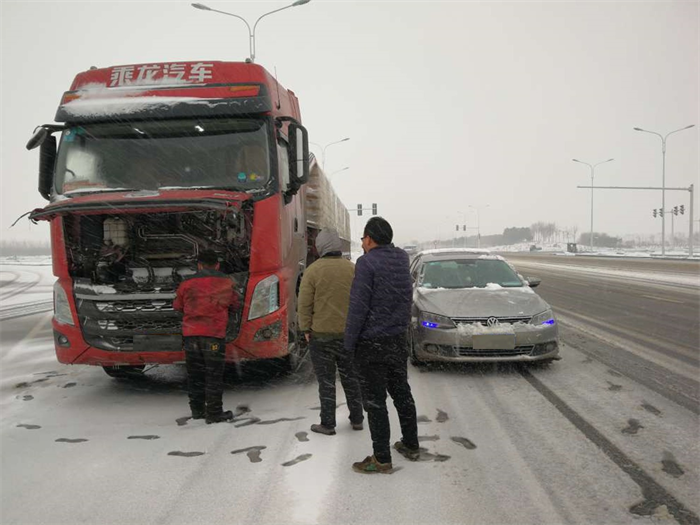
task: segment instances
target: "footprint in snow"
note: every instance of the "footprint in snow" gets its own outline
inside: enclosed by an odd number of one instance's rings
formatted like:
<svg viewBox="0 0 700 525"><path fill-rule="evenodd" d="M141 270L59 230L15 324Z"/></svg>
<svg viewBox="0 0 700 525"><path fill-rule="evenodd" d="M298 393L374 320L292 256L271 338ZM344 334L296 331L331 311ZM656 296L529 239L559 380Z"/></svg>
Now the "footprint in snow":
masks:
<svg viewBox="0 0 700 525"><path fill-rule="evenodd" d="M607 372L611 375L615 377L622 377L624 376L620 373L611 369L608 369Z"/></svg>
<svg viewBox="0 0 700 525"><path fill-rule="evenodd" d="M287 467L292 466L300 462L307 460L312 457L312 454L303 454L292 460L286 462L281 465Z"/></svg>
<svg viewBox="0 0 700 525"><path fill-rule="evenodd" d="M440 439L441 438L437 435L432 435L430 436L418 436L418 438L419 442L426 441L436 441Z"/></svg>
<svg viewBox="0 0 700 525"><path fill-rule="evenodd" d="M469 450L472 450L477 448L475 444L470 440L466 438L462 437L454 437L454 436L450 438L454 442L464 447Z"/></svg>
<svg viewBox="0 0 700 525"><path fill-rule="evenodd" d="M128 439L136 439L151 440L160 439L160 436L154 435L136 435L134 436L128 436L127 440Z"/></svg>
<svg viewBox="0 0 700 525"><path fill-rule="evenodd" d="M609 381L606 382L609 384L608 390L613 391L619 391L623 389L622 385L615 384Z"/></svg>
<svg viewBox="0 0 700 525"><path fill-rule="evenodd" d="M649 412L657 416L661 416L662 412L658 409L652 405L649 404L645 402L643 402L640 406Z"/></svg>
<svg viewBox="0 0 700 525"><path fill-rule="evenodd" d="M662 470L668 474L675 478L681 477L684 473L683 469L677 462L673 456L670 452L666 451L663 455L662 463L663 467Z"/></svg>
<svg viewBox="0 0 700 525"><path fill-rule="evenodd" d="M417 417L417 423L428 423L432 421L431 419L424 415L421 415Z"/></svg>
<svg viewBox="0 0 700 525"><path fill-rule="evenodd" d="M309 440L307 436L309 435L307 434L309 433L301 431L303 432L297 432L295 435L296 438L301 442L308 442Z"/></svg>
<svg viewBox="0 0 700 525"><path fill-rule="evenodd" d="M17 427L31 430L35 429L39 429L42 427L38 425L28 424L18 424Z"/></svg>
<svg viewBox="0 0 700 525"><path fill-rule="evenodd" d="M439 409L437 409L438 415L437 413L436 421L440 423L442 423L448 420L449 418L448 414L445 412Z"/></svg>
<svg viewBox="0 0 700 525"><path fill-rule="evenodd" d="M294 421L304 419L306 418L301 416L300 417L290 418L280 418L273 420L269 420L259 421L258 424L263 425L269 425L287 421Z"/></svg>
<svg viewBox="0 0 700 525"><path fill-rule="evenodd" d="M88 440L89 439L79 438L59 438L54 441L57 442L74 443L78 443L87 442Z"/></svg>
<svg viewBox="0 0 700 525"><path fill-rule="evenodd" d="M262 461L261 455L261 451L267 448L266 446L254 446L232 451L231 454L237 454L245 452L249 459L251 463L257 463Z"/></svg>
<svg viewBox="0 0 700 525"><path fill-rule="evenodd" d="M628 427L622 429L622 433L634 435L635 433L636 435L639 430L639 429L644 428L637 419L629 419L628 422Z"/></svg>
<svg viewBox="0 0 700 525"><path fill-rule="evenodd" d="M234 427L238 428L247 426L255 424L261 421L259 418L255 417L250 417L246 418L241 418L236 421L242 421L241 423L235 424L234 423Z"/></svg>
<svg viewBox="0 0 700 525"><path fill-rule="evenodd" d="M190 457L194 457L202 455L204 455L204 452L193 451L193 452L172 451L168 453L169 456Z"/></svg>

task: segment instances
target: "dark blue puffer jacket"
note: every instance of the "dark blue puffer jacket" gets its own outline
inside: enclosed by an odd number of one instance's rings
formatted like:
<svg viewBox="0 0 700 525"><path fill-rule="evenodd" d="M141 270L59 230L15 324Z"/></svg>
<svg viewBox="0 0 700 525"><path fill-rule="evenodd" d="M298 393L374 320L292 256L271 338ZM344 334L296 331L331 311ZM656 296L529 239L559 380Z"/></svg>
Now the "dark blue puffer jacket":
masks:
<svg viewBox="0 0 700 525"><path fill-rule="evenodd" d="M345 331L345 347L349 350L354 350L359 339L369 339L405 333L409 325L412 296L412 283L409 271L409 255L403 250L390 244L376 247L358 259L355 268L355 275L351 290L349 308Z"/></svg>

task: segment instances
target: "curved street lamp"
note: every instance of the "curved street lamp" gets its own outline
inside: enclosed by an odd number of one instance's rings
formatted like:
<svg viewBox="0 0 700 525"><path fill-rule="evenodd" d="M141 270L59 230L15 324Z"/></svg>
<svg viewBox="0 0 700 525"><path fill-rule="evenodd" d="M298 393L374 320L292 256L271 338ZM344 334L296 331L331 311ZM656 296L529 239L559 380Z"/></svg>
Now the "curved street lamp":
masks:
<svg viewBox="0 0 700 525"><path fill-rule="evenodd" d="M654 134L661 138L662 144L662 218L662 256L665 255L665 217L666 213L665 202L665 169L666 147L666 139L672 134L694 127L694 125L690 125L670 132L663 136L656 132L646 130L638 127L632 128L636 131L644 132Z"/></svg>
<svg viewBox="0 0 700 525"><path fill-rule="evenodd" d="M308 143L318 147L321 148L322 152L322 168L325 172L325 163L326 157L325 152L327 148L333 145L340 143L351 140L349 139L351 138L347 137L346 138L333 142L329 143L324 146L314 142L310 142Z"/></svg>
<svg viewBox="0 0 700 525"><path fill-rule="evenodd" d="M590 175L591 177L591 207L590 230L590 235L589 242L592 253L594 251L593 232L593 195L594 177L594 173L595 167L601 164L609 162L615 160L611 158L593 165L576 159L571 159L575 162L587 165L591 171Z"/></svg>
<svg viewBox="0 0 700 525"><path fill-rule="evenodd" d="M203 4L197 3L190 4L195 8L202 10L216 12L237 18L243 21L247 26L249 34L249 39L250 57L245 61L255 63L255 54L256 50L255 43L255 33L257 25L262 18L272 14L289 8L303 5L309 3L311 0L298 0L287 6L271 11L260 16L256 21L252 29L247 21L242 16L211 8Z"/></svg>

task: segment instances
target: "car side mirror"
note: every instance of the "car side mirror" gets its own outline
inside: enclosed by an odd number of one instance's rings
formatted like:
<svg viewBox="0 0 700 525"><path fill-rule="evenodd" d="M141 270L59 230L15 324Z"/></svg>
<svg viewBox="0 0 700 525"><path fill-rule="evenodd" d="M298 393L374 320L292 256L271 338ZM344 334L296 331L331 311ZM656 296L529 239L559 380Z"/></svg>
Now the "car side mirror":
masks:
<svg viewBox="0 0 700 525"><path fill-rule="evenodd" d="M528 285L532 288L536 287L541 283L541 279L534 277L527 277L526 279L528 283Z"/></svg>

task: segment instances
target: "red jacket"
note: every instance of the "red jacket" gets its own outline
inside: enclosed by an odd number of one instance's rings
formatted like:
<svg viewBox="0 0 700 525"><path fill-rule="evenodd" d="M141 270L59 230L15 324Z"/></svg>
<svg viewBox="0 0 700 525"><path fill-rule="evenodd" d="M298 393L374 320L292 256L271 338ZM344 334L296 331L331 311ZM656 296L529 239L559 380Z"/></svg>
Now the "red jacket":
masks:
<svg viewBox="0 0 700 525"><path fill-rule="evenodd" d="M174 309L183 312L182 332L184 336L202 336L218 338L225 338L229 312L239 307L238 295L234 287L234 281L224 274L215 270L201 270L192 277L182 282L178 287L173 305Z"/></svg>

